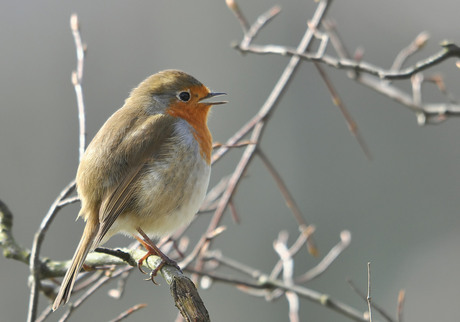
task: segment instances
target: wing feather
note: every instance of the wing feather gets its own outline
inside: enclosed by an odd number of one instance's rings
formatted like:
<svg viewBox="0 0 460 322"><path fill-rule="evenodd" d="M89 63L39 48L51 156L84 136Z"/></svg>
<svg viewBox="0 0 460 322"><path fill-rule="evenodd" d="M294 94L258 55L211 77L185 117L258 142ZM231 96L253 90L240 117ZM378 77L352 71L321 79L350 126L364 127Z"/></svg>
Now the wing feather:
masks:
<svg viewBox="0 0 460 322"><path fill-rule="evenodd" d="M97 247L101 242L115 221L132 203L136 191L139 187L137 183L139 178L147 171L147 164L151 165L152 160L158 160L167 156L172 146L172 137L174 133L174 118L168 115L159 114L151 116L144 122L138 125L119 145L115 151L124 151L130 158L126 160L126 165L124 171L119 171L125 174L104 194L99 212L100 227L95 239L93 247ZM127 149L131 151L126 153ZM133 151L139 151L134 154Z"/></svg>

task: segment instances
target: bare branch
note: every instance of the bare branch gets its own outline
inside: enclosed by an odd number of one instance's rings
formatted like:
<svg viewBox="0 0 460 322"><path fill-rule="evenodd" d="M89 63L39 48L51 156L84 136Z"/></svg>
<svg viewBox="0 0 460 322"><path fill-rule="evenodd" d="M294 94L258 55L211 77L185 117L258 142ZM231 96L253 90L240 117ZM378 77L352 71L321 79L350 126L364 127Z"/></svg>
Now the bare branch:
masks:
<svg viewBox="0 0 460 322"><path fill-rule="evenodd" d="M344 58L340 59L327 55L322 55L306 53L287 47L275 45L256 45L252 44L242 48L241 45L234 45L234 48L244 53L250 53L263 55L270 54L285 56L291 56L298 57L303 60L316 62L324 64L334 68L353 71L359 73L365 73L379 78L383 80L394 80L407 79L411 77L415 74L440 63L450 58L456 57L460 57L460 47L453 43L445 42L440 45L444 48L437 53L418 62L412 66L398 71L386 70L365 62L360 62Z"/></svg>
<svg viewBox="0 0 460 322"><path fill-rule="evenodd" d="M345 230L340 233L340 242L333 247L328 253L316 266L297 278L296 281L304 283L313 279L319 276L324 273L342 252L350 245L351 239L351 233Z"/></svg>
<svg viewBox="0 0 460 322"><path fill-rule="evenodd" d="M373 321L372 317L372 313L371 306L372 308L371 301L371 275L370 266L370 262L368 262L367 265L367 286L368 284L367 291L367 302L368 306L369 322L371 322Z"/></svg>
<svg viewBox="0 0 460 322"><path fill-rule="evenodd" d="M308 225L306 221L304 220L303 215L300 209L297 205L292 195L278 172L263 151L259 148L257 152L267 169L274 179L279 189L285 200L287 206L292 212L300 227L307 227ZM309 252L314 256L318 256L318 250L313 240L312 235L307 235L307 243Z"/></svg>
<svg viewBox="0 0 460 322"><path fill-rule="evenodd" d="M311 236L315 230L313 226L308 226L306 230L308 230L308 232L303 232L302 230L297 239L292 246L288 250L291 257L295 256L300 250L301 248L308 239L307 235L308 236ZM279 275L283 267L283 261L280 259L275 265L272 270L270 276L271 279L278 278Z"/></svg>
<svg viewBox="0 0 460 322"><path fill-rule="evenodd" d="M88 298L90 296L102 286L110 280L117 277L122 274L128 270L132 269L132 267L128 266L127 267L121 268L114 272L113 274L102 276L96 283L92 284L84 294L72 303L68 305L68 309L64 315L63 315L59 321L60 322L66 321L70 316L73 312L75 310L83 304Z"/></svg>
<svg viewBox="0 0 460 322"><path fill-rule="evenodd" d="M405 300L405 290L401 289L398 295L397 308L397 322L402 322L403 320L403 311Z"/></svg>
<svg viewBox="0 0 460 322"><path fill-rule="evenodd" d="M254 127L252 133L250 141L260 143L264 128L286 88L290 82L301 61L299 57L292 57L269 96L255 117L237 133L241 133ZM229 183L220 200L211 222L208 227L208 232L216 228L219 224L226 208L237 187L240 180L253 158L257 145L251 145L246 147L241 159L230 179ZM323 0L319 2L313 18L311 24L316 27L320 24L322 19L326 13L331 1ZM313 38L313 32L309 27L305 33L297 48L297 52L305 52L309 47ZM210 246L210 241L202 238L195 247L201 249L201 253L206 253ZM216 152L217 158L223 155L229 148L222 147ZM236 143L232 138L226 144L231 145ZM195 268L199 270L201 263ZM213 161L217 160L213 157Z"/></svg>
<svg viewBox="0 0 460 322"><path fill-rule="evenodd" d="M85 150L86 144L86 124L85 109L83 97L82 84L84 64L85 48L82 42L78 17L76 14L72 14L70 20L70 25L71 29L74 39L76 49L77 59L77 66L76 70L72 74L72 82L76 95L78 109L79 127L79 159L81 160L83 156Z"/></svg>
<svg viewBox="0 0 460 322"><path fill-rule="evenodd" d="M0 245L3 249L3 255L7 258L15 259L29 265L30 257L30 250L18 245L12 234L13 219L13 215L5 203L0 200Z"/></svg>
<svg viewBox="0 0 460 322"><path fill-rule="evenodd" d="M72 181L63 189L51 206L48 212L42 221L40 226L35 235L30 258L30 271L31 277L30 281L31 285L31 289L29 301L28 322L34 322L36 318L40 287L40 279L42 270L41 267L42 263L40 259L40 255L41 247L47 231L58 212L62 208L59 205L63 199L68 197L68 195L72 193L75 188L75 181Z"/></svg>
<svg viewBox="0 0 460 322"><path fill-rule="evenodd" d="M129 270L122 274L119 279L117 284L117 288L116 288L109 290L108 295L116 299L120 299L124 293L127 281L129 276L132 271L133 270Z"/></svg>
<svg viewBox="0 0 460 322"><path fill-rule="evenodd" d="M359 74L354 70L347 75L352 79L390 98L407 107L417 115L417 121L419 125L432 124L437 124L443 121L449 116L460 116L460 107L455 100L450 99L451 103L444 104L440 103L436 104L428 104L418 105L413 101L411 96L397 87L393 86L387 81L383 81L370 75ZM349 59L349 55L335 28L332 24L328 23L326 26L334 48L341 59ZM442 56L443 60L455 55L453 53L459 49L454 45L450 46L448 43L444 43L448 46L444 50L432 57ZM430 59L426 59L432 62L430 66L426 67L434 66L434 62L440 63L442 60Z"/></svg>
<svg viewBox="0 0 460 322"><path fill-rule="evenodd" d="M287 300L289 304L289 321L292 322L298 322L300 321L299 314L299 298L296 293L290 292L286 292L285 295Z"/></svg>
<svg viewBox="0 0 460 322"><path fill-rule="evenodd" d="M143 303L139 304L138 304L130 308L121 314L116 318L110 321L111 322L117 322L121 321L125 319L131 315L135 312L147 306L147 304Z"/></svg>
<svg viewBox="0 0 460 322"><path fill-rule="evenodd" d="M81 199L77 196L73 196L75 197L71 197L61 200L61 202L57 205L62 208L68 205L79 202L80 200Z"/></svg>
<svg viewBox="0 0 460 322"><path fill-rule="evenodd" d="M425 46L430 37L428 33L424 31L419 34L408 46L402 49L396 57L391 68L391 70L396 72L400 70L406 60Z"/></svg>
<svg viewBox="0 0 460 322"><path fill-rule="evenodd" d="M261 275L256 283L241 280L231 277L220 275L210 272L206 272L189 269L186 270L199 275L200 275L209 277L216 281L257 289L262 289L269 290L278 288L287 291L293 292L299 296L306 299L331 309L355 321L369 321L363 317L363 313L358 311L344 303L343 303L332 298L329 295L320 293L311 289L296 285L287 285L283 281L276 279L269 279L267 275Z"/></svg>
<svg viewBox="0 0 460 322"><path fill-rule="evenodd" d="M249 24L247 20L244 16L237 3L233 0L226 0L226 3L229 9L234 13L242 28L244 33L246 33L249 28Z"/></svg>
<svg viewBox="0 0 460 322"><path fill-rule="evenodd" d="M338 107L348 126L349 131L350 131L357 141L360 147L366 156L368 160L372 160L372 156L369 149L366 144L363 137L360 132L356 122L355 121L348 110L345 106L345 103L341 100L339 95L329 78L325 70L317 63L313 63L325 83L331 95L333 103Z"/></svg>
<svg viewBox="0 0 460 322"><path fill-rule="evenodd" d="M257 20L256 21L244 35L244 39L242 41L242 46L249 44L257 35L262 29L265 26L276 16L280 13L281 9L279 6L274 6L265 13L259 16Z"/></svg>
<svg viewBox="0 0 460 322"><path fill-rule="evenodd" d="M376 310L379 314L389 322L393 322L394 320L387 312L380 307L374 302L371 302L371 307ZM361 290L356 287L351 279L346 280L350 286L355 293L365 302L368 303L367 296Z"/></svg>

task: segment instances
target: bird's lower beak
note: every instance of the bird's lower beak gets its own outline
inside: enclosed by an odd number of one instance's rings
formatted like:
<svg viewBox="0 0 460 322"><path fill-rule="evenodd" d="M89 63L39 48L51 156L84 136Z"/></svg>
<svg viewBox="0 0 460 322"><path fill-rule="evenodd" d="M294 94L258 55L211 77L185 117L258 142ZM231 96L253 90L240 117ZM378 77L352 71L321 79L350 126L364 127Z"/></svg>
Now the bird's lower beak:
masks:
<svg viewBox="0 0 460 322"><path fill-rule="evenodd" d="M201 103L209 105L218 105L228 103L228 101L216 101L218 102L212 101L206 101L209 99L214 97L228 94L221 92L209 92L209 94L198 101Z"/></svg>

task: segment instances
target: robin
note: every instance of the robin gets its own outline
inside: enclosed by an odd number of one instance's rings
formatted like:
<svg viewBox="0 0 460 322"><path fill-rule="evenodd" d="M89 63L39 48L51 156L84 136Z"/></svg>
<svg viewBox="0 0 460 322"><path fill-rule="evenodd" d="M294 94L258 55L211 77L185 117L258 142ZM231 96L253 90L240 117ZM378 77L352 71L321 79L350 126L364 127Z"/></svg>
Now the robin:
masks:
<svg viewBox="0 0 460 322"><path fill-rule="evenodd" d="M209 182L211 166L212 138L207 125L207 116L212 105L222 104L226 101L211 102L207 99L226 93L214 93L193 77L181 71L175 70L165 70L149 77L133 89L123 106L109 118L95 136L87 148L79 165L76 177L77 189L81 202L81 209L78 216L84 218L86 225L81 238L53 305L53 310L68 302L77 276L89 252L105 242L116 233L128 234L139 240L147 250L146 255L139 261L140 265L150 255L161 256L162 264L175 264L155 246L148 236L161 236L172 232L179 227L189 223L198 210L205 196Z"/></svg>

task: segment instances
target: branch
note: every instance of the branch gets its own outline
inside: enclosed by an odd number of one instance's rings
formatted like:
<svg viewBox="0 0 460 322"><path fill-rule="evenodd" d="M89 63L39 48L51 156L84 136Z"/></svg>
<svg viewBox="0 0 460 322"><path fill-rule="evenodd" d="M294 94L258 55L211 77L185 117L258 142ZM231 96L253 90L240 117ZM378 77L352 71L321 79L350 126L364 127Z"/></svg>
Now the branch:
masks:
<svg viewBox="0 0 460 322"><path fill-rule="evenodd" d="M227 283L239 286L242 288L249 288L269 290L280 289L284 291L288 291L293 292L300 297L311 301L331 309L344 315L355 321L369 321L363 317L363 313L353 308L342 302L336 300L326 294L321 293L314 290L297 285L288 285L281 280L277 279L269 279L268 275L260 275L258 283L238 279L217 274L210 272L197 271L192 269L188 269L186 270L201 276L206 276L216 281Z"/></svg>
<svg viewBox="0 0 460 322"><path fill-rule="evenodd" d="M187 277L175 266L164 265L160 270L163 277L170 287L171 296L173 297L175 304L186 321L210 321L209 315L205 306L193 282ZM140 258L141 258L145 255L145 251L137 250L130 250L126 251L122 250L116 250L121 255L122 261L127 261L136 265ZM162 262L161 258L154 256L150 256L143 265L154 269L159 266Z"/></svg>
<svg viewBox="0 0 460 322"><path fill-rule="evenodd" d="M357 58L351 59L343 43L331 23L324 21L323 25L329 35L320 35L315 24L309 25L321 42L317 53L310 53L286 46L272 45L257 45L251 43L257 34L252 34L248 37L244 37L241 43L232 46L243 53L250 53L263 55L270 54L295 57L302 60L314 62L318 68L320 63L339 69L351 71L348 76L354 80L370 88L387 96L408 107L416 113L418 125L431 124L437 124L443 121L449 116L460 116L460 106L449 96L450 103L442 104L425 104L414 102L411 96L396 87L391 85L390 80L398 80L407 79L452 57L460 57L460 47L453 43L445 41L441 45L443 50L417 62L410 67L404 69L400 69L403 63L414 53L424 47L428 39L427 33L422 33L408 46L401 51L395 59L393 65L389 70L364 62ZM361 147L369 158L370 156L366 146L356 127L356 125L345 109L343 105L338 105L347 121L351 132L355 135ZM327 43L329 38L339 58L325 54ZM338 97L335 91L330 90L334 100ZM261 28L254 30L258 33ZM319 70L322 76L324 71Z"/></svg>
<svg viewBox="0 0 460 322"><path fill-rule="evenodd" d="M444 42L440 45L444 48L437 53L414 64L413 66L397 71L380 68L372 64L344 58L336 58L326 54L322 55L308 53L304 53L293 48L275 45L256 45L252 44L244 47L240 44L235 44L233 47L243 53L250 53L263 55L272 54L276 55L297 57L302 60L315 62L324 64L334 68L352 71L358 73L365 73L374 76L376 76L382 80L395 80L408 79L417 73L441 63L449 58L460 57L460 47L453 43L448 42Z"/></svg>
<svg viewBox="0 0 460 322"><path fill-rule="evenodd" d="M17 243L13 236L12 230L13 222L13 215L5 203L0 200L0 245L3 249L3 254L5 258L15 259L29 265L30 257L30 250L23 247L18 244Z"/></svg>
<svg viewBox="0 0 460 322"><path fill-rule="evenodd" d="M340 233L340 241L333 247L331 249L325 257L314 267L308 271L297 278L297 282L306 282L318 277L325 272L343 251L350 245L351 241L351 232L345 230Z"/></svg>
<svg viewBox="0 0 460 322"><path fill-rule="evenodd" d="M401 289L398 295L397 306L397 322L402 322L403 320L403 311L405 299L405 290Z"/></svg>
<svg viewBox="0 0 460 322"><path fill-rule="evenodd" d="M111 322L117 322L121 321L125 319L131 315L135 312L147 306L147 304L143 303L142 304L138 304L130 308L121 314L116 318L110 321Z"/></svg>
<svg viewBox="0 0 460 322"><path fill-rule="evenodd" d="M274 179L279 189L285 200L287 207L293 212L294 216L298 223L300 230L306 233L307 244L309 253L314 256L318 256L318 250L313 240L312 233L308 234L309 230L304 229L309 226L305 220L304 221L303 215L300 209L297 205L292 195L284 182L284 181L276 169L268 158L263 151L259 148L257 152L260 158Z"/></svg>
<svg viewBox="0 0 460 322"><path fill-rule="evenodd" d="M257 146L260 142L266 125L278 104L300 63L300 58L296 57L292 57L277 82L269 96L256 115L231 138L225 144L231 146L237 143L240 138L252 129L250 141L257 144L247 146L235 170L230 178L227 188L220 199L216 210L206 232L195 247L194 254L202 254L206 253L210 246L211 241L206 238L207 234L216 229L219 225L225 211L244 173L253 159ZM332 1L325 0L321 0L318 4L317 8L311 22L312 26L318 26L325 15ZM308 27L296 51L303 52L309 48L313 39L313 31ZM224 146L217 151L213 157L213 163L227 152L229 148ZM194 258L190 257L182 262L187 266ZM200 271L203 262L199 261L195 268Z"/></svg>
<svg viewBox="0 0 460 322"><path fill-rule="evenodd" d="M389 322L393 322L394 320L389 314L374 302L370 302L367 297L368 296L361 291L361 290L356 287L351 279L346 280L350 286L355 293L365 302L369 305L370 304L372 308L376 310L383 318ZM369 279L369 275L368 273L368 277Z"/></svg>
<svg viewBox="0 0 460 322"><path fill-rule="evenodd" d="M366 298L368 306L368 310L369 322L371 322L373 321L372 316L372 311L371 289L371 269L370 262L368 262L367 265L367 273L368 271L367 282L368 287L367 290L367 296Z"/></svg>
<svg viewBox="0 0 460 322"><path fill-rule="evenodd" d="M34 237L30 260L31 288L29 301L28 322L34 322L36 318L38 305L39 293L41 287L40 282L40 278L42 270L42 262L40 259L40 253L42 244L46 235L46 233L52 222L62 206L59 206L62 200L68 197L72 193L75 188L75 181L71 181L60 193L51 206L48 212L42 221L40 226Z"/></svg>
<svg viewBox="0 0 460 322"><path fill-rule="evenodd" d="M86 122L85 109L83 97L82 84L84 65L84 58L86 49L82 42L80 32L80 28L77 14L71 14L70 24L71 30L73 35L76 49L77 61L77 66L76 70L72 72L72 82L76 95L78 111L79 125L79 160L81 160L83 156L85 150L86 144Z"/></svg>
<svg viewBox="0 0 460 322"><path fill-rule="evenodd" d="M417 104L413 101L413 97L395 86L393 86L387 81L383 81L380 79L370 75L359 75L354 72L348 74L348 77L386 96L407 107L417 115L417 121L419 125L432 124L437 124L443 121L449 116L460 116L460 106L455 103L457 101L450 98L450 103L444 104L440 103L434 104ZM345 59L349 59L349 54L344 44L340 38L335 28L330 24L326 24L325 26L331 38L331 42L333 46L340 58ZM423 47L426 37L422 34L417 36L413 43L417 43L420 48ZM401 54L396 57L396 60L402 60ZM393 66L401 64L403 62L395 62Z"/></svg>
<svg viewBox="0 0 460 322"><path fill-rule="evenodd" d="M73 181L61 193L50 208L49 212L42 222L41 226L34 239L33 256L30 256L30 251L19 246L15 241L12 232L13 218L12 214L6 205L0 201L0 244L4 249L4 253L5 257L15 259L28 264L30 257L32 280L32 286L31 303L28 316L31 321L35 321L37 312L38 296L41 289L41 279L63 276L67 270L71 261L59 261L43 260L39 259L39 254L43 238L53 219L62 206L59 206L64 198L73 190L74 186ZM160 271L168 284L170 284L171 293L177 306L183 314L193 321L195 317L201 317L205 316L206 309L193 283L178 270L174 267L165 265ZM137 266L137 261L145 255L145 252L141 250L117 250L113 251L105 251L112 255L94 253L90 253L85 262L85 266L91 268L106 267L110 265L126 265L126 262L133 267ZM161 261L158 257L152 256L143 265L147 267L157 267ZM48 295L54 298L55 291ZM88 296L93 293L87 293ZM79 289L77 285L75 289Z"/></svg>

